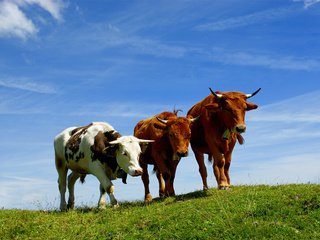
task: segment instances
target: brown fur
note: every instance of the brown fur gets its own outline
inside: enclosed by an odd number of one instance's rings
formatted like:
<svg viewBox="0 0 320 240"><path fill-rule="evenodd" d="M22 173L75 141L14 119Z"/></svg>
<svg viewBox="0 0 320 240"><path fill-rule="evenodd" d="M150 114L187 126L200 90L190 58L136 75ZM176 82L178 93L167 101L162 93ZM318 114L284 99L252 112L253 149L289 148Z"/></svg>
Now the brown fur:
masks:
<svg viewBox="0 0 320 240"><path fill-rule="evenodd" d="M149 189L149 178L147 170L147 165L150 164L154 165L154 169L156 172L160 187L159 192L160 197L174 195L174 189L173 184L177 167L180 157L174 161L175 156L182 153L187 154L191 133L191 128L190 130L191 123L190 118L177 116L177 112L163 112L145 120L141 120L135 127L134 131L134 135L139 138L154 140L156 141L149 145L145 152L140 157L140 164L143 169L142 179L145 187L145 200L150 202L152 198ZM157 118L168 120L167 124L160 122Z"/></svg>
<svg viewBox="0 0 320 240"><path fill-rule="evenodd" d="M229 168L231 163L231 155L236 142L237 140L240 144L244 144L244 140L240 133L234 132L237 126L245 126L244 120L245 116L245 112L257 108L257 105L250 103L246 101L247 97L244 93L236 92L226 92L218 94L222 94L222 98L218 98L211 94L193 106L188 112L188 114L194 117L200 115L200 120L193 124L192 127L191 146L195 154L199 167L199 171L202 178L204 190L208 188L207 181L207 173L204 161L203 154L208 154L208 159L210 160L214 159L214 172L219 188L226 188L230 186ZM223 134L228 129L230 133L228 138L223 139Z"/></svg>

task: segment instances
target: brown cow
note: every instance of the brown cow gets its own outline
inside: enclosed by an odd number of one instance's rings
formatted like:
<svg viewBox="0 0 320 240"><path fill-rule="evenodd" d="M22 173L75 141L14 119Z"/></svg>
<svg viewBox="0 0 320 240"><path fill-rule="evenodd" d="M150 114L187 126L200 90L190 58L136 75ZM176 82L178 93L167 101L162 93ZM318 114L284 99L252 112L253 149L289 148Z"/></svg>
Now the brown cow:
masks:
<svg viewBox="0 0 320 240"><path fill-rule="evenodd" d="M155 142L149 145L144 153L140 155L140 165L143 170L142 179L145 189L145 202L149 202L153 200L149 190L149 177L147 169L148 164L154 165L154 170L159 182L159 197L171 196L175 194L173 184L177 166L181 157L186 157L188 154L188 147L191 135L191 123L195 121L198 118L186 117L178 117L177 112L164 112L154 116L145 120L141 120L135 127L134 134L137 137L146 137L151 140L155 140Z"/></svg>
<svg viewBox="0 0 320 240"><path fill-rule="evenodd" d="M237 139L240 144L243 144L243 139L241 135L246 129L245 120L245 112L250 110L257 109L258 105L247 102L247 99L257 94L262 89L260 88L255 92L251 94L246 94L239 92L232 92L214 93L210 87L211 94L196 104L188 111L188 115L195 116L200 116L200 121L198 121L192 125L192 134L190 142L199 166L199 171L202 178L204 190L208 189L207 180L207 171L204 162L204 154L208 154L210 162L214 159L213 167L214 172L219 189L228 189L230 185L229 169L231 162L231 156Z"/></svg>

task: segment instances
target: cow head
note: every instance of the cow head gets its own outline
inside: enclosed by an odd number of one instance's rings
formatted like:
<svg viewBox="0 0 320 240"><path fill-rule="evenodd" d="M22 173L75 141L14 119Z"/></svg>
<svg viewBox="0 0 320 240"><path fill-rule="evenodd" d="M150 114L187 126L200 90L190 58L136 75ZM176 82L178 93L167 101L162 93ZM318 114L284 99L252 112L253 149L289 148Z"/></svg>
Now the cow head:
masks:
<svg viewBox="0 0 320 240"><path fill-rule="evenodd" d="M167 120L161 119L157 117L158 120L164 124L165 124L170 144L173 150L173 160L178 160L182 157L184 157L188 156L188 148L190 140L191 134L191 130L190 125L200 117L194 118L193 118L189 116L187 117L181 117L171 118Z"/></svg>
<svg viewBox="0 0 320 240"><path fill-rule="evenodd" d="M248 98L252 97L258 93L262 89L260 88L252 94L246 94L239 92L233 92L217 93L213 91L209 88L214 98L213 102L204 106L210 112L217 113L217 115L220 119L225 125L227 129L224 130L233 132L241 134L246 131L245 118L245 112L255 109L259 106L256 105L247 101Z"/></svg>
<svg viewBox="0 0 320 240"><path fill-rule="evenodd" d="M138 176L142 175L142 169L139 164L139 157L141 153L140 143L146 143L155 142L152 140L147 140L139 139L133 136L122 136L115 140L110 142L109 144L114 147L116 147L116 151L115 152L118 165L127 173L132 176Z"/></svg>

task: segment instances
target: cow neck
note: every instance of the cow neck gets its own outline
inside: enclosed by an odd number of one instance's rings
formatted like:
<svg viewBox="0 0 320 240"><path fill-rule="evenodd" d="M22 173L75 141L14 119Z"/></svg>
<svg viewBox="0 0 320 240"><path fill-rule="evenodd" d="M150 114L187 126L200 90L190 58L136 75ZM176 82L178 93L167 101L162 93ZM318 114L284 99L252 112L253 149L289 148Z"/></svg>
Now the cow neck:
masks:
<svg viewBox="0 0 320 240"><path fill-rule="evenodd" d="M212 120L214 124L215 127L216 125L216 131L218 132L222 139L228 141L230 139L230 135L233 133L237 133L236 129L235 127L230 129L230 128L227 127L219 117L218 114L213 114L211 117Z"/></svg>
<svg viewBox="0 0 320 240"><path fill-rule="evenodd" d="M108 143L117 139L117 138L121 136L118 132L111 130L112 131L103 132L101 131L95 136L94 143L91 147L92 155L92 160L94 161L99 160L102 164L106 164L111 171L115 172L119 166L118 165L116 158L116 146L112 146ZM110 147L106 150L105 149L106 147Z"/></svg>
<svg viewBox="0 0 320 240"><path fill-rule="evenodd" d="M112 148L109 150L107 150L107 156L105 162L112 170L115 174L120 168L120 167L118 164L116 157L116 150ZM104 135L106 139L106 145L111 145L108 143L117 139L122 136L117 132L112 130L113 131L108 131L104 133Z"/></svg>
<svg viewBox="0 0 320 240"><path fill-rule="evenodd" d="M170 143L169 134L167 130L165 130L165 131L162 138L161 137L160 143L161 141L161 146L166 148L165 149L164 151L161 152L168 154L166 155L170 156L173 156L173 152L174 152Z"/></svg>
<svg viewBox="0 0 320 240"><path fill-rule="evenodd" d="M223 132L222 137L222 139L227 140L229 140L231 132L232 133L237 133L236 128L231 128L233 129L227 129Z"/></svg>

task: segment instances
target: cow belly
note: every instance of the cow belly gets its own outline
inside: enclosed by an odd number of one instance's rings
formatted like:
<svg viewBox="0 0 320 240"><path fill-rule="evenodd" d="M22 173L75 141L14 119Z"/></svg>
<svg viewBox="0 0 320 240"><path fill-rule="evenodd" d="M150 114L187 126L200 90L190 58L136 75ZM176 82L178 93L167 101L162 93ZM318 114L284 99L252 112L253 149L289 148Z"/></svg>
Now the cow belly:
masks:
<svg viewBox="0 0 320 240"><path fill-rule="evenodd" d="M72 161L70 161L67 165L67 167L73 171L78 172L76 173L87 174L91 173L89 171L89 167L87 163L83 161L76 162Z"/></svg>

